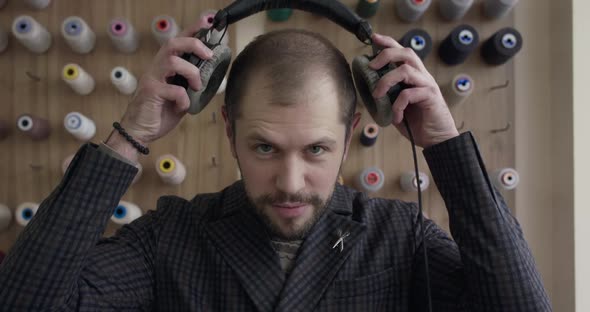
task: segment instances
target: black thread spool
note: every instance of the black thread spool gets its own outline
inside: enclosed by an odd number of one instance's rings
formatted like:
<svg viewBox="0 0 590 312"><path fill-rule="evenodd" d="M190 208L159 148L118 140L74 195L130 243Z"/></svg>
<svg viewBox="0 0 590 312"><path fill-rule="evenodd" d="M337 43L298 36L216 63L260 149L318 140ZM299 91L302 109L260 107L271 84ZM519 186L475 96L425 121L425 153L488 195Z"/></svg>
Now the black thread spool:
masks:
<svg viewBox="0 0 590 312"><path fill-rule="evenodd" d="M500 30L494 34L487 40L483 44L481 50L481 56L486 63L492 65L500 65L505 63L518 53L522 49L523 40L521 34L516 29L509 27Z"/></svg>
<svg viewBox="0 0 590 312"><path fill-rule="evenodd" d="M451 32L442 42L439 49L439 55L442 61L448 65L457 65L463 63L467 58L475 49L479 42L479 36L476 30L471 25L460 25L451 31Z"/></svg>
<svg viewBox="0 0 590 312"><path fill-rule="evenodd" d="M412 29L405 34L400 40L400 44L405 47L408 47L415 51L422 61L427 57L432 50L433 45L431 36L424 30L420 29Z"/></svg>
<svg viewBox="0 0 590 312"><path fill-rule="evenodd" d="M376 143L379 132L379 127L377 124L371 123L369 124L368 124L364 127L362 133L361 131L360 141L362 145L368 147L372 146Z"/></svg>
<svg viewBox="0 0 590 312"><path fill-rule="evenodd" d="M358 4L357 5L356 11L359 16L366 19L366 18L370 18L377 14L380 2L380 0L359 0Z"/></svg>

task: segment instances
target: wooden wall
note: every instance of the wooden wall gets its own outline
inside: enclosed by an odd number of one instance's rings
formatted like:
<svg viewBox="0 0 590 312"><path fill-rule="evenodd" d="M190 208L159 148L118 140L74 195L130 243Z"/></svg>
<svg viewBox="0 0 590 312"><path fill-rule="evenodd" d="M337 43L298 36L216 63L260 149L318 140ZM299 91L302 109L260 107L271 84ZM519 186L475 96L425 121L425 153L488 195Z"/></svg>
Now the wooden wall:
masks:
<svg viewBox="0 0 590 312"><path fill-rule="evenodd" d="M20 2L12 0L0 12L0 26L9 30L14 17L28 13L49 29L53 36L53 45L47 53L39 55L29 52L11 36L8 49L0 55L0 118L14 123L20 113L32 113L50 120L54 132L47 141L36 143L16 131L0 143L0 200L14 210L23 201L41 202L61 180L61 162L67 156L76 152L80 145L62 126L64 116L70 111L78 111L92 118L98 127L94 142L103 141L111 130L111 123L122 115L130 97L120 95L109 82L109 72L114 66L121 65L130 69L136 76L140 76L150 63L158 47L149 30L151 19L158 14L170 14L183 26L191 25L205 9L219 8L231 1L200 0L196 1L174 0L167 1L145 0L63 0L55 1L45 10L33 11ZM434 0L430 9L418 23L404 24L395 16L393 0L383 0L378 15L370 20L375 31L398 39L410 29L419 27L429 31L435 43L434 51L424 62L441 86L448 84L456 73L467 73L475 79L475 90L469 100L451 109L458 126L464 125L463 131L471 130L476 135L489 170L515 166L514 127L506 132L493 134L490 130L504 127L508 123L514 124L514 91L519 85L514 79L513 61L498 67L485 66L477 50L463 65L450 67L441 63L436 53L439 44L455 26L465 22L477 28L482 42L501 28L513 25L513 16L494 21L483 18L480 0L461 22L445 22L438 15L438 1ZM144 210L153 209L158 196L174 194L189 198L198 193L217 191L235 180L237 167L230 155L219 113L223 98L219 95L202 114L185 118L178 128L151 146L152 153L140 161L144 167L143 178L127 192L124 199L137 203ZM385 186L376 196L414 201L417 195L403 193L399 186L400 173L413 169L410 145L393 127L382 129L377 144L371 148L361 147L356 131L350 154L343 173L346 184L354 180L364 167L379 166L386 174ZM256 16L238 23L229 29L231 47L238 50L236 33L254 34L268 30L289 27L304 28L322 33L344 52L350 61L356 55L369 52L355 37L324 18L297 11L288 22L277 24ZM96 49L88 55L78 55L72 52L61 37L59 29L63 19L72 14L84 18L97 35ZM127 55L114 51L105 32L110 19L118 16L127 17L141 34L141 46L137 53ZM88 96L80 96L71 91L60 78L61 67L69 62L76 62L93 75L97 83L95 91ZM167 186L160 181L154 169L154 160L163 153L173 153L187 166L188 178L179 186ZM439 224L448 230L448 218L444 204L435 187L432 183L424 198L425 211ZM0 250L8 250L23 228L13 223L8 230L0 233ZM363 112L361 126L372 120L359 102L359 110ZM514 210L514 192L504 192L508 202ZM507 88L491 91L491 87L504 84L508 80L510 84ZM27 70L42 79L36 82L26 75ZM110 224L105 235L111 235L118 226ZM429 172L420 154L420 169ZM345 0L347 5L354 8L356 0ZM211 118L215 111L218 117L216 123ZM216 157L217 166L212 165L211 157ZM262 24L252 23L262 19Z"/></svg>

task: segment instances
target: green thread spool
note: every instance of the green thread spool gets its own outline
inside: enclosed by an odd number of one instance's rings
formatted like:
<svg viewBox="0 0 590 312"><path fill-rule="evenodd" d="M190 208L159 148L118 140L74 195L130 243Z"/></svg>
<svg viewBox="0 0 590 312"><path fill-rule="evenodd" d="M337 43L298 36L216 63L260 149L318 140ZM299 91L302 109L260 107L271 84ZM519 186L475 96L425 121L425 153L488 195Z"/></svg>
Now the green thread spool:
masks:
<svg viewBox="0 0 590 312"><path fill-rule="evenodd" d="M281 9L272 9L267 11L267 14L270 19L271 20L275 22L282 22L287 21L292 14L292 9L288 8L285 8Z"/></svg>
<svg viewBox="0 0 590 312"><path fill-rule="evenodd" d="M376 14L379 7L380 0L359 0L357 7L357 13L360 17L364 18L368 18L372 17Z"/></svg>

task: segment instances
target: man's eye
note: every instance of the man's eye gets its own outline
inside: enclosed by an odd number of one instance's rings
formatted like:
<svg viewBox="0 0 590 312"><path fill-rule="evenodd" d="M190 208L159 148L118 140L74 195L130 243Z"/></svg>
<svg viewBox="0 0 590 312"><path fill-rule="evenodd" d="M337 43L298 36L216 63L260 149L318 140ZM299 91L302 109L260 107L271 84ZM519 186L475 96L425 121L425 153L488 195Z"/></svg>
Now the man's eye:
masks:
<svg viewBox="0 0 590 312"><path fill-rule="evenodd" d="M311 146L309 150L312 155L317 156L321 155L326 150L321 146Z"/></svg>
<svg viewBox="0 0 590 312"><path fill-rule="evenodd" d="M256 147L256 151L261 154L269 154L273 152L273 148L271 145L265 144L261 144Z"/></svg>

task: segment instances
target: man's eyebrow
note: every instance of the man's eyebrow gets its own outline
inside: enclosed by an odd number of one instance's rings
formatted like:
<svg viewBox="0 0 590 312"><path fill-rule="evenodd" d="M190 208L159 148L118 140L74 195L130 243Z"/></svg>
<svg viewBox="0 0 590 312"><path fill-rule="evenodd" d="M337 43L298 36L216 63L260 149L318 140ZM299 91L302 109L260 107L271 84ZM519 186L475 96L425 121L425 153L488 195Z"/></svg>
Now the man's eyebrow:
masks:
<svg viewBox="0 0 590 312"><path fill-rule="evenodd" d="M246 140L249 141L257 141L269 143L272 145L276 145L277 144L265 137L261 134L257 132L252 132L246 136ZM330 137L326 136L318 139L307 145L309 146L320 145L332 145L330 146L336 145L337 141Z"/></svg>

